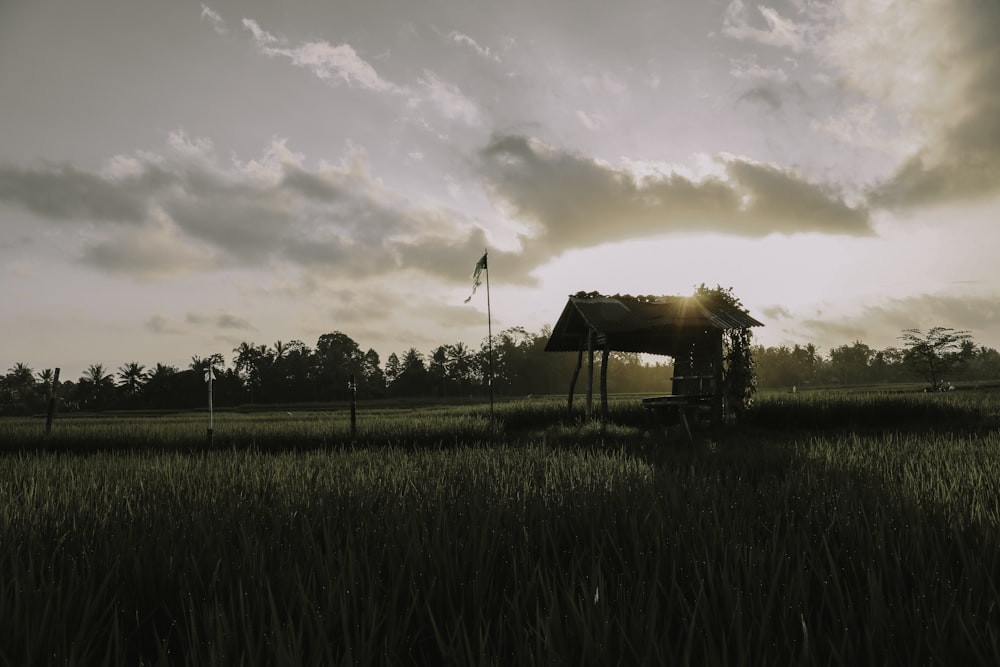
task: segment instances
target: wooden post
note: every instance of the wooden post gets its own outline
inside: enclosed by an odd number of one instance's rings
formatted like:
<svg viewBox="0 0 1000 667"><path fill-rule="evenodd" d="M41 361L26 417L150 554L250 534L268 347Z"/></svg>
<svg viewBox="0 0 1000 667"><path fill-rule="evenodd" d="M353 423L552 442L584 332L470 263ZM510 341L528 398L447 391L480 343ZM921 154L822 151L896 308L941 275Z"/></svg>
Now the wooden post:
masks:
<svg viewBox="0 0 1000 667"><path fill-rule="evenodd" d="M209 449L213 446L214 432L213 388L214 370L210 361L205 378L207 383L208 391L208 403L209 419L207 431L207 445Z"/></svg>
<svg viewBox="0 0 1000 667"><path fill-rule="evenodd" d="M351 374L349 383L350 403L350 423L351 441L352 445L356 444L356 407L357 385L355 375Z"/></svg>
<svg viewBox="0 0 1000 667"><path fill-rule="evenodd" d="M48 404L45 428L45 437L46 443L50 438L56 405L57 391L60 373L60 368L56 367L54 371L53 377L50 385L48 389Z"/></svg>
<svg viewBox="0 0 1000 667"><path fill-rule="evenodd" d="M711 337L711 343L713 346L713 356L712 361L715 390L712 409L712 422L713 426L721 426L724 416L724 404L726 389L723 382L723 368L724 358L723 344L724 334L723 330L719 329L714 332L716 334Z"/></svg>
<svg viewBox="0 0 1000 667"><path fill-rule="evenodd" d="M587 387L586 416L587 420L592 419L593 407L594 354L594 330L592 327L588 333L588 378Z"/></svg>
<svg viewBox="0 0 1000 667"><path fill-rule="evenodd" d="M571 420L573 416L573 403L576 383L582 366L583 354L582 346L578 352L578 356L576 366L573 373L569 389L568 400L568 407L567 418Z"/></svg>
<svg viewBox="0 0 1000 667"><path fill-rule="evenodd" d="M601 415L602 435L608 418L608 411L607 372L608 369L609 355L610 350L606 342L602 351L602 356L600 376L601 408Z"/></svg>

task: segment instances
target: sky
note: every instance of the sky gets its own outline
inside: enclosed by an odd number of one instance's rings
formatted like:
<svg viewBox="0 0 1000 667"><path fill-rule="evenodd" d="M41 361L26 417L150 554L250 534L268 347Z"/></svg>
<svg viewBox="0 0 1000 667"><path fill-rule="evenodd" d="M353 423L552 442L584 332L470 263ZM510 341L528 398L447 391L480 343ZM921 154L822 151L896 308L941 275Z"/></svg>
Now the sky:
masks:
<svg viewBox="0 0 1000 667"><path fill-rule="evenodd" d="M65 379L76 379L90 364L167 363L185 368L193 356L231 352L242 341L271 345L341 331L382 356L462 341L477 349L487 337L487 300L483 288L466 304L477 259L488 249L492 332L519 325L534 333L555 322L571 293L690 294L698 284L728 286L763 324L754 339L765 345L817 344L822 352L859 339L876 348L898 345L902 329L942 326L971 331L977 343L1000 348L1000 287L995 255L1000 236L1000 7L998 0L655 0L362 1L326 0L180 2L0 0L0 373L20 361L36 369L60 366Z"/></svg>

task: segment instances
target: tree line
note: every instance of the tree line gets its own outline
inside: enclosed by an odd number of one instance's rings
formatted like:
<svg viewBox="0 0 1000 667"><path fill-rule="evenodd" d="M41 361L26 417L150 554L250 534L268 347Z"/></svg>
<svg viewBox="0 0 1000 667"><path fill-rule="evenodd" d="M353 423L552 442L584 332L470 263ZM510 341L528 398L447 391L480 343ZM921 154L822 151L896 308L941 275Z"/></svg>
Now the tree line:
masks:
<svg viewBox="0 0 1000 667"><path fill-rule="evenodd" d="M827 355L821 355L814 344L770 347L754 346L754 357L758 386L770 388L847 385L886 384L925 380L929 389L939 390L947 387L949 382L1000 379L1000 353L992 348L975 344L969 333L942 327L935 327L925 332L915 329L904 330L900 337L903 345L876 349L858 340L831 349Z"/></svg>
<svg viewBox="0 0 1000 667"><path fill-rule="evenodd" d="M90 365L79 379L58 383L60 411L84 411L200 408L206 405L205 372L212 366L214 403L220 407L348 401L352 376L359 400L387 398L434 398L450 400L485 400L491 375L496 397L566 393L576 362L576 354L543 352L551 331L547 326L535 334L514 326L493 337L492 355L488 339L476 350L461 342L438 346L426 354L412 347L400 355L391 353L384 363L374 349L363 350L349 335L337 331L320 336L313 348L298 340L261 345L246 340L233 349L228 359L221 353L192 358L186 369L160 363L148 367L134 361L112 370L99 363ZM753 364L759 388L881 384L925 379L932 388L941 388L943 382L1000 378L1000 352L974 343L968 333L937 327L925 333L909 329L900 337L904 345L877 350L860 341L835 347L823 356L813 344L786 346L753 346ZM0 415L36 414L44 412L53 378L52 368L37 371L19 362L0 377ZM650 363L634 353L611 353L609 360L608 385L611 393L669 393L673 366L669 359Z"/></svg>
<svg viewBox="0 0 1000 667"><path fill-rule="evenodd" d="M535 334L514 326L492 337L492 352L488 339L476 350L461 342L438 346L426 354L412 347L401 354L391 353L384 363L373 348L364 349L347 334L337 331L320 336L313 348L298 340L263 345L242 341L228 359L221 353L193 357L185 369L157 362L152 368L133 361L113 370L99 363L90 365L78 380L58 383L59 410L82 411L201 408L207 404L206 370L213 368L213 403L220 407L349 401L352 384L359 400L390 398L431 398L453 400L484 400L489 394L489 380L492 376L494 394L499 397L563 393L567 390L577 355L542 352L551 332L547 326ZM51 368L36 372L26 364L16 363L0 380L0 415L43 413L54 375ZM669 391L670 363L644 363L638 354L613 353L609 361L609 390L615 392Z"/></svg>

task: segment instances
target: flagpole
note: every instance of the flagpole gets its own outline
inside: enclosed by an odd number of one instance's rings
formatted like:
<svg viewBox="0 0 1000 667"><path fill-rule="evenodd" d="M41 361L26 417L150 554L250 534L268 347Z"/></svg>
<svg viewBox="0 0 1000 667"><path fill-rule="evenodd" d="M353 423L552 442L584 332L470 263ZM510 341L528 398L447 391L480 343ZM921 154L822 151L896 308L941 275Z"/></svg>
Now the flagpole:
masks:
<svg viewBox="0 0 1000 667"><path fill-rule="evenodd" d="M487 310L488 316L488 340L489 362L489 386L490 408L491 426L495 423L494 414L494 382L493 353L491 323L490 291L489 282L488 249L484 249L484 260L485 258L484 269L486 276Z"/></svg>

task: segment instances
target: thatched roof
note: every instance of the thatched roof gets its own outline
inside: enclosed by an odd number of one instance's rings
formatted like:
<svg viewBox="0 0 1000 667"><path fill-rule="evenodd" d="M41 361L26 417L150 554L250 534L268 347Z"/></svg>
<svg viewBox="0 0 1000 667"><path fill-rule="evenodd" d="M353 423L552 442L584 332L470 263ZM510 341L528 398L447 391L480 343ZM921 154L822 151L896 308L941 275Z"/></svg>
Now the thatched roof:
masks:
<svg viewBox="0 0 1000 667"><path fill-rule="evenodd" d="M590 293L571 296L557 322L545 347L545 351L577 351L588 348L587 338L591 328L596 333L596 346L616 351L649 353L674 356L681 341L698 332L756 327L764 325L746 312L720 299L675 296L641 297L626 295L606 296Z"/></svg>

